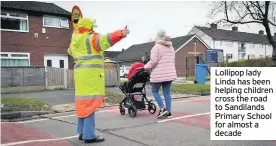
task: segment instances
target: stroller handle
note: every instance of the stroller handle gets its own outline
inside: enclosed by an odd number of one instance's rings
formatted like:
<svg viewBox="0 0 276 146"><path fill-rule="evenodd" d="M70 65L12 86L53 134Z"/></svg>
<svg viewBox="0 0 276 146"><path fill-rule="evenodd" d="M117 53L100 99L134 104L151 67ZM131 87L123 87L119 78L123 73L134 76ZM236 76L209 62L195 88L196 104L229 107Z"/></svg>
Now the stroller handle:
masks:
<svg viewBox="0 0 276 146"><path fill-rule="evenodd" d="M148 72L149 74L149 70L148 70L144 68L139 68L141 69L137 69L137 72L141 73L144 72Z"/></svg>
<svg viewBox="0 0 276 146"><path fill-rule="evenodd" d="M139 72L144 71L146 70L144 68L140 68L136 70Z"/></svg>

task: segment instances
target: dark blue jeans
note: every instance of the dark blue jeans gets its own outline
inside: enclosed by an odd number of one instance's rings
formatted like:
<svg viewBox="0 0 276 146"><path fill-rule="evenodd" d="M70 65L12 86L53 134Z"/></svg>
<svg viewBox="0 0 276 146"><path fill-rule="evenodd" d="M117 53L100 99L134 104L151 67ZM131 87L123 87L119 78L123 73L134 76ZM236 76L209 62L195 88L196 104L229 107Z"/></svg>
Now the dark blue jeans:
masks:
<svg viewBox="0 0 276 146"><path fill-rule="evenodd" d="M160 109L164 107L164 105L161 97L159 93L159 90L161 86L162 86L164 98L165 98L166 110L169 112L171 112L171 95L170 90L171 92L171 87L172 81L168 81L168 82L155 83L151 83L152 85L152 93L160 108Z"/></svg>

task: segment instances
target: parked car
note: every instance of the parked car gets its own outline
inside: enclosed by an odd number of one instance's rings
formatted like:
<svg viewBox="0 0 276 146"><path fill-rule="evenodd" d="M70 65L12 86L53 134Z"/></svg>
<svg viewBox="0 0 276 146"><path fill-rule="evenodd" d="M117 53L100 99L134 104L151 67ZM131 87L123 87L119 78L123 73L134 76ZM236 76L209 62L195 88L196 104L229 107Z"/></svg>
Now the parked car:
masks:
<svg viewBox="0 0 276 146"><path fill-rule="evenodd" d="M122 65L124 66L120 67L120 77L127 78L127 75L129 71L130 67L131 66L126 66Z"/></svg>

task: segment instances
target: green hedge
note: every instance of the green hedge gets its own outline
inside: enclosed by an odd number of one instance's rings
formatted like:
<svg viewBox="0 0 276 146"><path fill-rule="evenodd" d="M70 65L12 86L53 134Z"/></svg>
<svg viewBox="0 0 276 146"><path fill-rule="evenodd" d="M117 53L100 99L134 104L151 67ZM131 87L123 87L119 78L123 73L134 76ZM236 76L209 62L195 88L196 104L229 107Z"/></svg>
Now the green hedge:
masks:
<svg viewBox="0 0 276 146"><path fill-rule="evenodd" d="M270 67L272 64L272 59L270 58L259 58L257 59L252 59L237 61L225 63L221 64L221 67L227 67L225 66L232 67Z"/></svg>
<svg viewBox="0 0 276 146"><path fill-rule="evenodd" d="M203 93L209 93L210 91L210 84L203 84L205 85L197 84L173 84L171 90L172 93L175 94L188 94L199 95Z"/></svg>
<svg viewBox="0 0 276 146"><path fill-rule="evenodd" d="M115 103L119 103L126 97L122 94L124 93L118 93L107 91L106 92L106 97L105 102L114 104Z"/></svg>
<svg viewBox="0 0 276 146"><path fill-rule="evenodd" d="M184 81L186 80L189 81L195 81L195 77L187 77L189 78L185 78ZM206 81L210 81L210 76L206 76Z"/></svg>

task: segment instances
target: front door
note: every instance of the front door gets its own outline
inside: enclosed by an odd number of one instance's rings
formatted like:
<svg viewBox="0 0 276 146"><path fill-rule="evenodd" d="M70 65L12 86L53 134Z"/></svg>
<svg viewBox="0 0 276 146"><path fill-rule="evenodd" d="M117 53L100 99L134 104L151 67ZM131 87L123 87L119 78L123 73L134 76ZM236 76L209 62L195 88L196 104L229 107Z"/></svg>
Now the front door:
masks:
<svg viewBox="0 0 276 146"><path fill-rule="evenodd" d="M68 69L68 55L57 55L53 54L55 55L45 55L44 58L44 66L46 66L58 68L63 68Z"/></svg>
<svg viewBox="0 0 276 146"><path fill-rule="evenodd" d="M198 54L200 55L192 56L191 55L186 57L186 66L185 64L186 68L186 75L185 73L186 78L191 77L195 77L196 69L196 64L200 64L203 63L203 58L202 54Z"/></svg>

